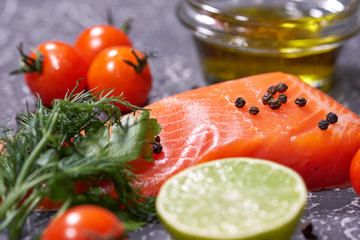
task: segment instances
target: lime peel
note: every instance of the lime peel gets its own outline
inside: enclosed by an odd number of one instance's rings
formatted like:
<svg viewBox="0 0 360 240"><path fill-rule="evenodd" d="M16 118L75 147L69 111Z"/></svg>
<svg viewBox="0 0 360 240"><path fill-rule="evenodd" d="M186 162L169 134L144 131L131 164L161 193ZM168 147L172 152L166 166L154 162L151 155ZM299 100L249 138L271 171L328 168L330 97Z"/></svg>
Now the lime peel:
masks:
<svg viewBox="0 0 360 240"><path fill-rule="evenodd" d="M298 224L306 204L307 190L304 182L300 175L288 167L266 160L250 158L227 158L200 164L184 170L167 180L160 189L156 202L156 208L161 221L174 239L209 239L290 239Z"/></svg>

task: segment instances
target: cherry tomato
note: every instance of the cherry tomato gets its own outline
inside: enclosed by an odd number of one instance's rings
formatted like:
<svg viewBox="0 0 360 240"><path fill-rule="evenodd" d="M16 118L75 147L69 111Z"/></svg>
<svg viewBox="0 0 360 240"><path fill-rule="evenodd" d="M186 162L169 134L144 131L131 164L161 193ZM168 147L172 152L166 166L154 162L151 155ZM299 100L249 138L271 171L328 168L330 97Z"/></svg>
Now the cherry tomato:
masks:
<svg viewBox="0 0 360 240"><path fill-rule="evenodd" d="M360 149L359 149L353 158L350 167L350 178L353 188L358 195L360 196Z"/></svg>
<svg viewBox="0 0 360 240"><path fill-rule="evenodd" d="M115 189L113 182L104 178L99 181L96 181L96 188L97 187L101 187L102 189L103 194L108 194L114 199L118 199L118 195ZM82 194L86 192L92 185L88 182L83 181L79 181L74 184L75 193L80 194ZM95 181L96 180L90 180L90 182L94 183Z"/></svg>
<svg viewBox="0 0 360 240"><path fill-rule="evenodd" d="M75 48L80 52L88 66L89 67L97 55L103 50L109 47L120 46L126 46L131 47L132 43L126 33L119 29L111 25L96 25L86 29L79 34L75 42Z"/></svg>
<svg viewBox="0 0 360 240"><path fill-rule="evenodd" d="M118 195L115 189L113 182L104 178L99 181L96 180L98 179L90 179L90 182L95 183L96 181L96 187L101 187L102 189L103 194L109 194L111 198L116 199L118 199ZM56 210L60 208L63 203L64 202L57 202L47 197L44 197L41 201L36 208L37 211L43 211ZM74 183L74 189L75 193L80 194L82 194L86 192L86 191L93 185L88 182L83 181L79 181ZM0 204L1 202L1 197L0 199Z"/></svg>
<svg viewBox="0 0 360 240"><path fill-rule="evenodd" d="M25 73L25 80L32 93L36 96L37 92L40 96L44 105L51 106L51 102L55 99L63 99L68 91L72 91L76 86L78 80L86 77L86 66L82 58L75 48L65 43L59 42L51 41L43 43L36 47L36 48L43 56L42 68L40 72ZM85 80L79 82L79 86L77 89L77 93L85 89L86 84ZM34 51L30 53L29 58L36 59L37 55Z"/></svg>
<svg viewBox="0 0 360 240"><path fill-rule="evenodd" d="M80 205L69 209L62 215L53 219L46 228L41 236L41 240L81 240L104 239L121 239L124 233L124 226L115 214L104 208L94 205Z"/></svg>
<svg viewBox="0 0 360 240"><path fill-rule="evenodd" d="M57 202L53 200L52 200L48 197L44 197L41 201L36 208L36 211L51 211L58 210L63 204L63 202Z"/></svg>
<svg viewBox="0 0 360 240"><path fill-rule="evenodd" d="M140 52L129 47L111 47L113 48L108 48L100 53L93 62L88 72L87 81L88 88L91 90L97 91L109 89L114 89L112 95L120 95L123 93L125 100L136 106L144 106L147 102L152 85L151 71L147 63L147 57ZM130 111L123 105L118 105L123 112Z"/></svg>

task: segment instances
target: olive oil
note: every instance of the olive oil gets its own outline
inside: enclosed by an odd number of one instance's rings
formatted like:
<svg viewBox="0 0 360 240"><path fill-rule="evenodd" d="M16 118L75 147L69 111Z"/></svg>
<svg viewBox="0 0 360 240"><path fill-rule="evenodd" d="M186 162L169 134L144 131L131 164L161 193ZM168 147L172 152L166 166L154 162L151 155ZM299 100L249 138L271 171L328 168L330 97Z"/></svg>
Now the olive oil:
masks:
<svg viewBox="0 0 360 240"><path fill-rule="evenodd" d="M221 16L214 16L217 22L221 22L225 32L235 31L239 34L226 35L227 39L218 39L196 35L195 40L206 79L211 83L215 83L266 72L279 71L296 75L311 85L325 91L330 88L339 49L339 36L322 37L323 31L326 27L339 19L336 14L327 12L303 10L296 8L255 6L257 7L246 7L228 10L227 12L250 20L256 24L246 21L238 21L238 19L225 18Z"/></svg>
<svg viewBox="0 0 360 240"><path fill-rule="evenodd" d="M196 39L202 65L205 77L210 83L215 83L266 72L280 71L296 75L312 86L320 88L325 91L331 87L331 81L337 56L339 49L335 48L324 52L313 52L307 55L303 55L300 53L290 57L279 54L269 54L243 51L224 46L220 46L200 39Z"/></svg>

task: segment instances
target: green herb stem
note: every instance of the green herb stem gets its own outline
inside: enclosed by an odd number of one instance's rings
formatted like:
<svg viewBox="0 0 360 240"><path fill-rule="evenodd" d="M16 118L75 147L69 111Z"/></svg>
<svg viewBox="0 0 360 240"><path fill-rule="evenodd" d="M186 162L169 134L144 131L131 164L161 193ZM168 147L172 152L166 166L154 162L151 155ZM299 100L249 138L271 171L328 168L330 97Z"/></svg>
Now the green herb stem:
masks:
<svg viewBox="0 0 360 240"><path fill-rule="evenodd" d="M22 185L18 188L16 188L16 191L11 191L6 197L3 201L0 206L0 219L2 219L5 217L6 213L10 208L15 207L19 207L13 204L17 203L19 199L20 198L30 190L34 187L45 182L47 180L53 177L55 175L52 173L48 173L41 176L40 176L36 179L26 183ZM2 229L0 228L0 230L4 230Z"/></svg>
<svg viewBox="0 0 360 240"><path fill-rule="evenodd" d="M17 212L17 214L13 214L13 218L17 220L12 222L14 222L14 224L9 230L9 238L12 239L16 239L17 235L21 232L22 227L26 221L27 217L31 214L38 205L43 198L44 197L37 194L33 194L33 195L26 199L23 204L24 207L20 208Z"/></svg>
<svg viewBox="0 0 360 240"><path fill-rule="evenodd" d="M47 130L43 135L43 136L33 151L32 150L29 156L24 163L18 176L16 180L15 187L16 189L23 182L27 175L31 166L33 163L39 156L42 150L45 146L48 141L55 126L55 124L58 118L58 113L54 111L54 115L53 117L51 122L50 120L50 124L47 128Z"/></svg>

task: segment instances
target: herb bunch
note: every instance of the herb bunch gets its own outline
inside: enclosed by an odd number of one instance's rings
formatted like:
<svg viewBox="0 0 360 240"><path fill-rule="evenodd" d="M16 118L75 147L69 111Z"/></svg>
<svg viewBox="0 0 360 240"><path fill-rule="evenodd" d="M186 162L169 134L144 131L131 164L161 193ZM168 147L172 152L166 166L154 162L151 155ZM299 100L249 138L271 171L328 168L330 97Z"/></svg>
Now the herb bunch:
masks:
<svg viewBox="0 0 360 240"><path fill-rule="evenodd" d="M51 109L43 106L40 99L37 100L37 107L35 112L22 113L18 115L19 126L16 131L5 129L0 141L2 146L0 154L0 195L1 199L0 212L0 231L7 228L10 240L17 238L28 216L33 212L44 197L48 197L55 201L64 202L62 210L72 205L84 203L94 203L117 211L123 205L127 215L134 219L141 220L155 216L154 197L146 197L142 196L139 188L135 188L132 183L137 180L127 163L138 158L143 158L148 161L153 161L151 144L162 129L154 118L150 118L149 110L138 108L123 100L123 96L117 97L111 96L111 91L106 91L94 93L84 91L75 95L74 91L61 100L55 100ZM102 192L96 185L102 179L112 182L118 198L114 199ZM84 194L76 194L73 184L79 181L88 182L91 186ZM117 102L132 108L134 113L121 117L120 109L113 105ZM140 112L135 117L135 111Z"/></svg>

